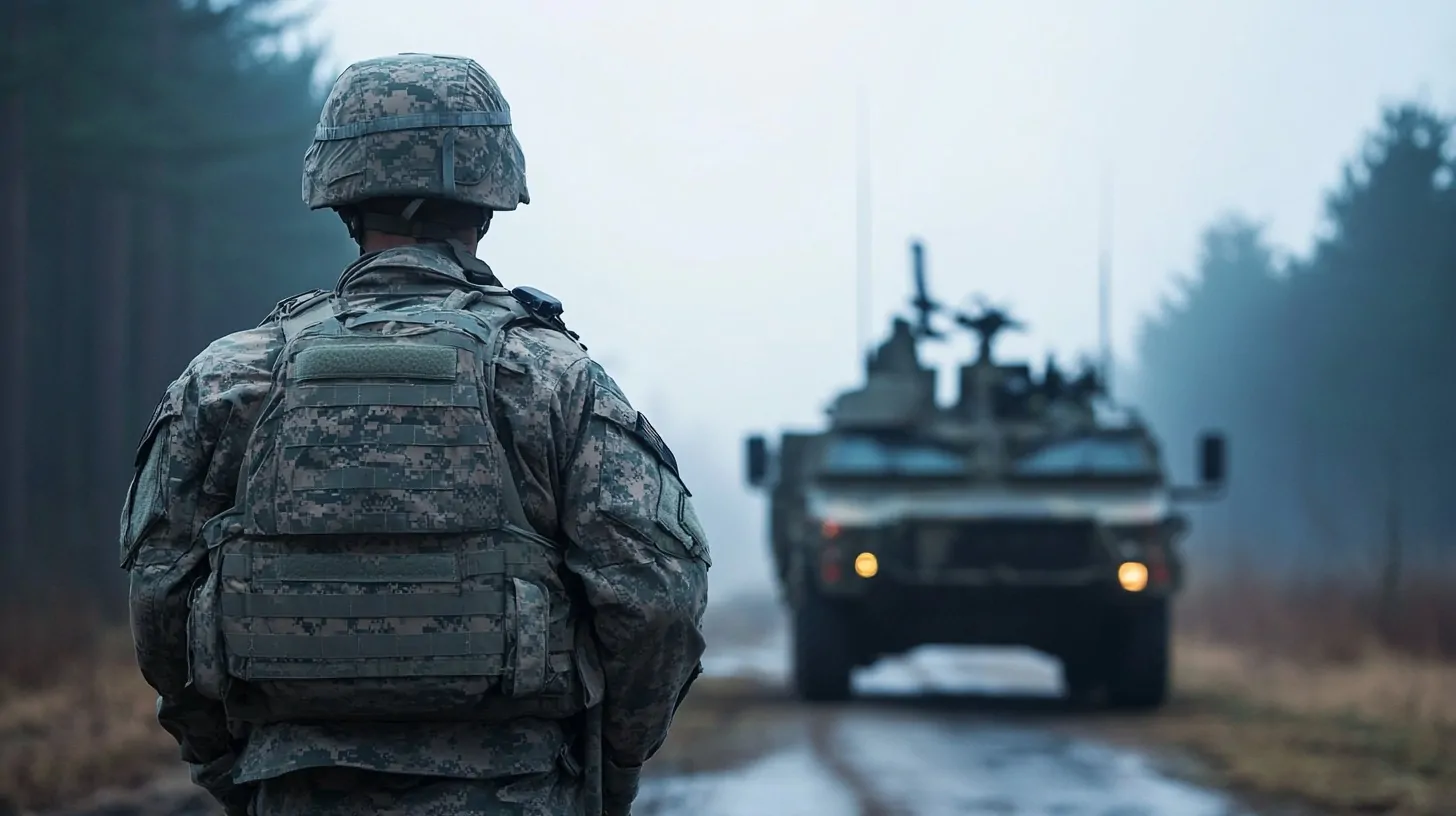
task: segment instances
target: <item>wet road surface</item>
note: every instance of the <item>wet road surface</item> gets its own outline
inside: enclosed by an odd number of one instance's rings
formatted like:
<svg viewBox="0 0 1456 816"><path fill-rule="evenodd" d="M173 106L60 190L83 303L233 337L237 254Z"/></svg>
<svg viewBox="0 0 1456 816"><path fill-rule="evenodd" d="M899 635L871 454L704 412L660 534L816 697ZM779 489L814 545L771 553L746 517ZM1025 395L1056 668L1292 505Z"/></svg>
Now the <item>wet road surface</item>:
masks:
<svg viewBox="0 0 1456 816"><path fill-rule="evenodd" d="M1025 651L925 650L857 673L855 701L835 706L803 706L790 699L785 689L787 645L779 627L758 642L729 646L705 658L706 677L752 679L761 689L732 705L719 726L726 740L734 726L761 741L759 754L740 751L728 768L686 769L662 762L645 784L634 812L640 816L888 816L1013 815L1080 816L1230 816L1256 813L1225 796L1173 778L1150 758L1038 725L1039 717L1054 718L1061 709L1059 668L1054 661ZM1004 705L985 703L1002 695L1013 695ZM706 695L717 686L705 681Z"/></svg>

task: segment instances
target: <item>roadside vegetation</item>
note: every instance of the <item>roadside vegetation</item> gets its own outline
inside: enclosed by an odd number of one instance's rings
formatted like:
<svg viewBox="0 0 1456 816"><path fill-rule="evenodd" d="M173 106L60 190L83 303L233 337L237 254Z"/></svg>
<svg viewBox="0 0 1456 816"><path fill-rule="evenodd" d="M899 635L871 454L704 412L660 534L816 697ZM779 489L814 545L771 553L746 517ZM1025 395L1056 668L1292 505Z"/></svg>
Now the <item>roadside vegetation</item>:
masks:
<svg viewBox="0 0 1456 816"><path fill-rule="evenodd" d="M1442 816L1456 812L1456 659L1451 649L1456 600L1449 592L1450 581L1429 578L1404 587L1401 618L1380 622L1380 592L1347 582L1271 583L1247 577L1202 588L1183 602L1175 672L1176 698L1163 713L1120 721L1099 717L1098 727L1143 743L1175 745L1197 755L1212 781L1263 796L1314 804L1330 813Z"/></svg>
<svg viewBox="0 0 1456 816"><path fill-rule="evenodd" d="M1456 209L1449 119L1421 105L1394 105L1358 144L1325 200L1324 224L1309 249L1297 253L1271 244L1256 220L1232 215L1206 232L1194 269L1143 328L1131 398L1166 439L1184 439L1204 428L1220 428L1230 438L1230 484L1224 500L1193 510L1192 588L1179 606L1178 701L1153 723L1130 725L1197 750L1223 778L1253 791L1292 795L1348 813L1456 814L1456 516L1449 490L1456 478L1456 373L1450 351L1456 341ZM1167 451L1178 472L1192 473L1191 451Z"/></svg>

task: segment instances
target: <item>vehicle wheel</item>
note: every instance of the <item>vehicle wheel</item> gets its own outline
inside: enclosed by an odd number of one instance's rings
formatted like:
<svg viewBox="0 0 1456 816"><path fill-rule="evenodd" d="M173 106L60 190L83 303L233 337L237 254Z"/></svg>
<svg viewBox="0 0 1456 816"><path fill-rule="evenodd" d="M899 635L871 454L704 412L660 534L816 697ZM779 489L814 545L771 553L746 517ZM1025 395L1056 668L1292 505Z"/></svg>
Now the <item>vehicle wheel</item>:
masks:
<svg viewBox="0 0 1456 816"><path fill-rule="evenodd" d="M847 700L851 695L851 674L854 661L844 620L829 602L810 594L795 611L793 633L793 665L796 690L803 700L813 702L831 702Z"/></svg>
<svg viewBox="0 0 1456 816"><path fill-rule="evenodd" d="M1068 704L1077 709L1087 709L1096 707L1099 701L1099 697L1105 686L1106 671L1105 658L1101 653L1063 654L1061 659L1066 696Z"/></svg>
<svg viewBox="0 0 1456 816"><path fill-rule="evenodd" d="M1131 609L1114 635L1111 672L1108 689L1108 701L1111 706L1124 709L1151 709L1159 707L1166 702L1170 687L1170 666L1171 635L1169 603L1163 600L1152 604Z"/></svg>

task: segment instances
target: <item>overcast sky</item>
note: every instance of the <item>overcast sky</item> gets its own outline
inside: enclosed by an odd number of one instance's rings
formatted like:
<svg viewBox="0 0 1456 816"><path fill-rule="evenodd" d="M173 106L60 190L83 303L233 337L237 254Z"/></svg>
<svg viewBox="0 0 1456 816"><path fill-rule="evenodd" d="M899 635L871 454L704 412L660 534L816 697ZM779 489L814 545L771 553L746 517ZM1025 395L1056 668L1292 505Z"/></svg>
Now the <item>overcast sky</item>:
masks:
<svg viewBox="0 0 1456 816"><path fill-rule="evenodd" d="M536 285L566 302L566 318L678 452L715 540L715 584L724 589L763 574L761 508L741 492L739 448L747 430L816 425L830 394L856 380L856 88L865 86L872 184L873 329L877 338L907 297L909 237L926 239L932 286L941 298L958 302L976 290L1013 307L1031 330L1001 343L1002 355L1040 358L1053 349L1066 361L1096 350L1099 205L1104 168L1111 168L1114 209L1114 340L1119 356L1130 356L1137 323L1194 263L1200 230L1235 209L1266 222L1276 243L1301 252L1321 225L1321 198L1376 121L1381 103L1413 98L1456 112L1456 3L1449 0L1060 0L897 0L740 0L730 3L628 0L322 0L310 31L328 44L326 80L352 60L408 50L457 54L477 59L502 84L525 152L533 204L498 217L479 252L509 285Z"/></svg>

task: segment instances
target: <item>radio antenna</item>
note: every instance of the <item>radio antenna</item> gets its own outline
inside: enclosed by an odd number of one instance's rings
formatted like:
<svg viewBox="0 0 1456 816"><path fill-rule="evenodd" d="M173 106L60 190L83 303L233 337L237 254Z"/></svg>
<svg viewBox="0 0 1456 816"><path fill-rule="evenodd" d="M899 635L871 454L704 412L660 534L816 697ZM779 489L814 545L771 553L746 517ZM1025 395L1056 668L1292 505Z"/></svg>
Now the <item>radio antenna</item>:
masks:
<svg viewBox="0 0 1456 816"><path fill-rule="evenodd" d="M1113 204L1110 168L1104 168L1101 186L1101 193L1098 272L1099 276L1099 338L1102 374L1103 393L1110 399L1112 394L1113 355L1111 337L1111 297Z"/></svg>
<svg viewBox="0 0 1456 816"><path fill-rule="evenodd" d="M856 310L856 327L857 357L865 352L868 346L871 299L871 264L872 234L871 227L872 205L871 172L869 153L869 128L865 84L861 82L857 90L857 134L856 143L858 180L856 197L857 211L857 249L856 254L857 280L855 304Z"/></svg>

